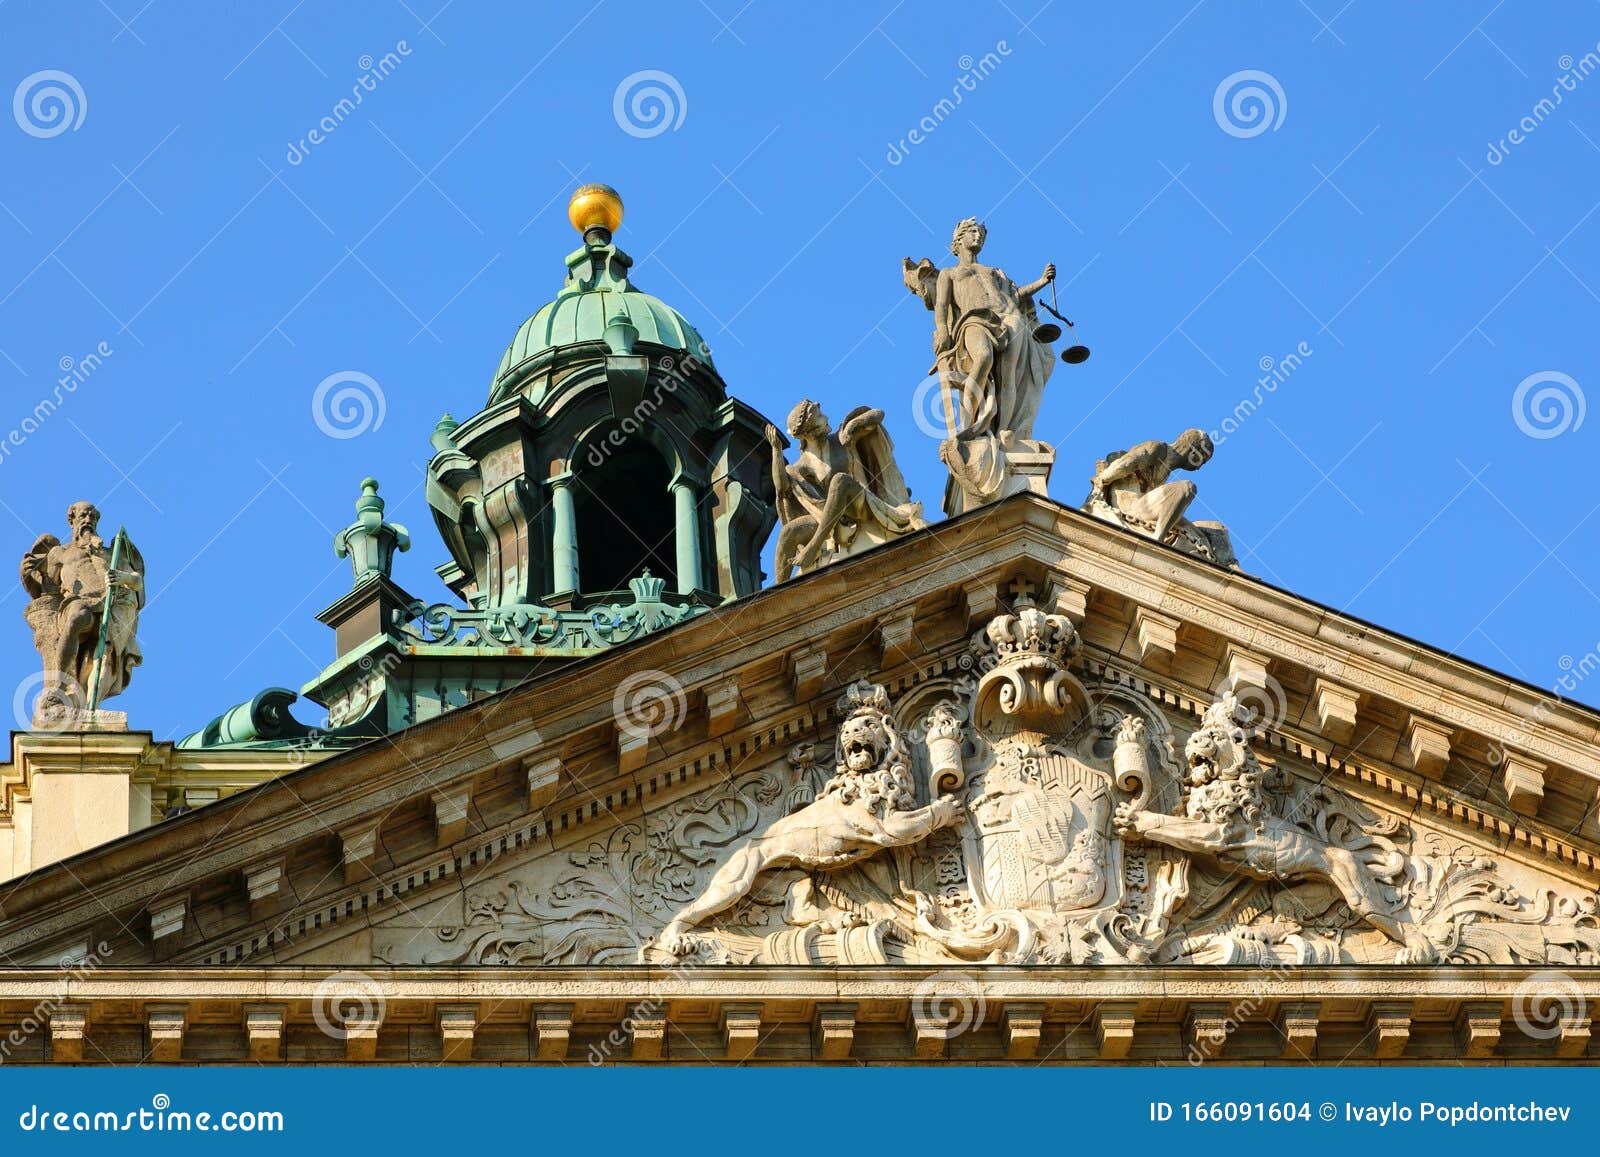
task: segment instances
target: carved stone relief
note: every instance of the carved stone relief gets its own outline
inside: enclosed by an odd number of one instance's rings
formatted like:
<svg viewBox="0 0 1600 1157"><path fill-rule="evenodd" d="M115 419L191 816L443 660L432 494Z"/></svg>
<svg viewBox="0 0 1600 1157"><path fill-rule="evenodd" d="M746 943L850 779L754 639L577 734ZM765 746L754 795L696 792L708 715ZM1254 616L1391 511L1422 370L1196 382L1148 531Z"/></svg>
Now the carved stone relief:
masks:
<svg viewBox="0 0 1600 1157"><path fill-rule="evenodd" d="M1527 869L1445 834L1378 813L1306 770L1264 761L1237 703L1226 695L1184 736L1156 703L1115 680L1081 682L1071 671L1078 638L1070 619L1047 613L1024 595L975 635L965 667L909 688L894 705L884 687L860 682L842 700L829 763L820 736L755 770L466 891L465 923L435 929L393 955L394 962L490 964L681 963L846 964L878 963L1297 964L1422 962L1600 964L1600 899L1562 892Z"/></svg>

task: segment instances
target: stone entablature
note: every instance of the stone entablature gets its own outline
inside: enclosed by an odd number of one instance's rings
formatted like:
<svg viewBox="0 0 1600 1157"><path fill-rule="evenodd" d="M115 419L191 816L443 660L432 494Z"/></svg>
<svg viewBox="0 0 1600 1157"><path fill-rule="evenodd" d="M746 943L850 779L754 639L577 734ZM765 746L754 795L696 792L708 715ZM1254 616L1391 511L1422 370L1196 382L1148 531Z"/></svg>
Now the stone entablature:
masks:
<svg viewBox="0 0 1600 1157"><path fill-rule="evenodd" d="M962 975L930 968L558 969L331 969L263 968L131 970L104 966L67 979L56 969L14 969L1 973L0 1042L17 1033L5 1059L25 1063L367 1063L718 1064L805 1063L1232 1064L1597 1063L1591 1016L1600 1000L1600 977L1577 972L1567 1012L1530 1022L1527 969L1303 968L1272 973L1269 993L1258 968L1218 968L1204 974L1171 968L982 968Z"/></svg>

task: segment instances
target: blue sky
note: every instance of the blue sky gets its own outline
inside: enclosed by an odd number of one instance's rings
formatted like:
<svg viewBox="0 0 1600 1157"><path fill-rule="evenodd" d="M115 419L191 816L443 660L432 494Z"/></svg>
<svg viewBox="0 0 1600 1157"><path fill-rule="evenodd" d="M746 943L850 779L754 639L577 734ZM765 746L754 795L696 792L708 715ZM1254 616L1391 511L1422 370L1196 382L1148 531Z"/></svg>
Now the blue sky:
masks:
<svg viewBox="0 0 1600 1157"><path fill-rule="evenodd" d="M1582 421L1586 391L1600 386L1593 339L1600 306L1600 85L1595 4L1204 3L1086 6L1036 0L798 5L766 3L478 5L422 0L336 5L11 1L0 8L0 95L22 91L0 133L0 533L16 557L84 497L130 528L150 567L142 669L117 705L159 736L178 737L267 684L297 687L332 657L331 634L312 617L349 586L330 544L370 472L416 540L395 574L417 596L444 598L431 567L444 560L419 485L439 413L473 413L512 331L558 288L572 236L563 204L577 182L603 179L623 191L638 283L677 305L707 335L729 388L773 418L807 395L836 415L863 401L884 407L912 488L934 510L943 483L934 443L917 431L910 400L929 363L929 317L900 284L902 256L943 259L952 224L973 213L990 225L988 257L1021 281L1056 261L1063 307L1095 354L1053 377L1037 432L1058 445L1054 497L1076 503L1104 452L1195 425L1226 434L1198 481L1203 514L1230 524L1247 569L1291 590L1549 688L1600 641L1593 459L1600 417ZM312 413L318 383L348 370L376 382L383 408L356 437L328 437ZM670 74L671 125L619 121L614 98L626 78L649 70ZM0 692L36 671L18 587L0 595ZM23 418L101 343L109 351L41 426L22 432ZM362 101L316 144L307 134L357 87ZM1295 369L1263 391L1263 368L1303 349ZM73 108L28 98L54 86Z"/></svg>

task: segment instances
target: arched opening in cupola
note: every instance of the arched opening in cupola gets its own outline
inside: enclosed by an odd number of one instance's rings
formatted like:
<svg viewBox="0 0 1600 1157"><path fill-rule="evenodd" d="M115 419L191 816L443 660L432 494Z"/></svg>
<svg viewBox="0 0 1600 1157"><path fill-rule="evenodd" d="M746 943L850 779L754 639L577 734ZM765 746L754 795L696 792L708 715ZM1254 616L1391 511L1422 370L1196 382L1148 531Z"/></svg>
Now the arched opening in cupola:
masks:
<svg viewBox="0 0 1600 1157"><path fill-rule="evenodd" d="M603 463L587 464L575 473L573 486L578 548L578 569L581 588L585 595L628 590L628 581L639 576L645 569L667 581L667 590L677 590L674 505L669 485L673 472L657 450L641 438L631 438L615 448L599 442L608 452Z"/></svg>

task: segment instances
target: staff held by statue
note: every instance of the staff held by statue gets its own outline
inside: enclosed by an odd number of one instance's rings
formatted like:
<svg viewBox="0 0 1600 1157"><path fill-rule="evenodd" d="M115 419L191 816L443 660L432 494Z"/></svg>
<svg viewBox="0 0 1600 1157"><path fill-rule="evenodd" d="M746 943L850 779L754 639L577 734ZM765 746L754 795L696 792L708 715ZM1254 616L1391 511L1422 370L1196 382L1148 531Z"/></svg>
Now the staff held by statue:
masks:
<svg viewBox="0 0 1600 1157"><path fill-rule="evenodd" d="M105 605L100 621L87 701L87 708L91 713L99 708L103 667L113 604L118 586L118 574L122 566L127 536L125 527L119 527L111 548Z"/></svg>

